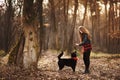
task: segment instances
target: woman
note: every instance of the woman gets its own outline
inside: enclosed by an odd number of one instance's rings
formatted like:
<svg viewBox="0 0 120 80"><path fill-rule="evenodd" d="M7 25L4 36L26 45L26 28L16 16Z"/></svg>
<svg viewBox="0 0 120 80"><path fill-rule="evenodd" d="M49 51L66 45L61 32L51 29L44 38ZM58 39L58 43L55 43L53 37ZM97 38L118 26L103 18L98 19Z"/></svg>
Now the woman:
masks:
<svg viewBox="0 0 120 80"><path fill-rule="evenodd" d="M79 32L81 39L81 43L80 44L76 44L76 45L83 46L84 51L83 52L83 58L85 66L85 70L84 73L89 73L90 57L91 49L92 49L91 44L91 38L90 40L91 36L89 32L85 27L81 26L79 28Z"/></svg>

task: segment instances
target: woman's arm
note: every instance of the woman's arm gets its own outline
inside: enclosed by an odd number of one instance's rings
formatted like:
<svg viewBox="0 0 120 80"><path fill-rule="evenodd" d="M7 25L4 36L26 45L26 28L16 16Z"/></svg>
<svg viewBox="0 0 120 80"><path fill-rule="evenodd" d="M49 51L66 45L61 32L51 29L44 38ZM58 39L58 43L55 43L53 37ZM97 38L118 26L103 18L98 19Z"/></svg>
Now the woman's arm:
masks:
<svg viewBox="0 0 120 80"><path fill-rule="evenodd" d="M80 46L84 45L87 41L87 37L88 37L86 33L83 39L83 41L78 45Z"/></svg>

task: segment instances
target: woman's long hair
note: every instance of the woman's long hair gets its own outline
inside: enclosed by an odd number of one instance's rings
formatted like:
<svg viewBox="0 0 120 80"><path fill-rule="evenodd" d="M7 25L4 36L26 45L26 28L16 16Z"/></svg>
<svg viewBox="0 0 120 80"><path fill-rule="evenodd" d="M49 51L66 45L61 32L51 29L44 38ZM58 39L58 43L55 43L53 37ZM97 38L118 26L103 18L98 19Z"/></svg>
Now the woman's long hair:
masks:
<svg viewBox="0 0 120 80"><path fill-rule="evenodd" d="M85 27L81 26L79 27L80 31L83 31L81 32L86 33L88 35L88 39L91 40L91 34L90 33Z"/></svg>

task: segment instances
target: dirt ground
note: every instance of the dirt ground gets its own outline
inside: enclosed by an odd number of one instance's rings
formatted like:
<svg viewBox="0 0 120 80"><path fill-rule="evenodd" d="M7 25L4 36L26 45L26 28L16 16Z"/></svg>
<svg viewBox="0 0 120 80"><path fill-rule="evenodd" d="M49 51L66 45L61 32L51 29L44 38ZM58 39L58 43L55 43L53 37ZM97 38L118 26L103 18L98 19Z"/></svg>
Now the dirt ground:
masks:
<svg viewBox="0 0 120 80"><path fill-rule="evenodd" d="M0 66L0 80L120 80L120 56L91 56L90 73L91 74L83 74L84 68L83 59L82 61L82 56L79 56L79 60L78 60L76 68L76 72L73 72L71 68L69 67L64 67L63 70L59 71L58 69L57 60L58 62L57 56L59 52L50 52L48 51L43 53L41 58L38 63L38 69L31 68L29 69L21 69L18 67L3 65ZM64 55L63 57L70 57L65 55Z"/></svg>

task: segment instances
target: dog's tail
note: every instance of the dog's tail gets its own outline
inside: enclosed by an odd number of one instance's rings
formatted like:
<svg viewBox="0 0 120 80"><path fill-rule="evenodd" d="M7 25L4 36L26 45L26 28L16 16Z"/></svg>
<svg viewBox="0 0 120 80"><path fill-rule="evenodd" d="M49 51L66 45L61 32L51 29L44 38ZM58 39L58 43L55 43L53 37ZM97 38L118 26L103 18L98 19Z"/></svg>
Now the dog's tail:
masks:
<svg viewBox="0 0 120 80"><path fill-rule="evenodd" d="M63 56L63 51L58 55L58 59L61 59L62 54Z"/></svg>

